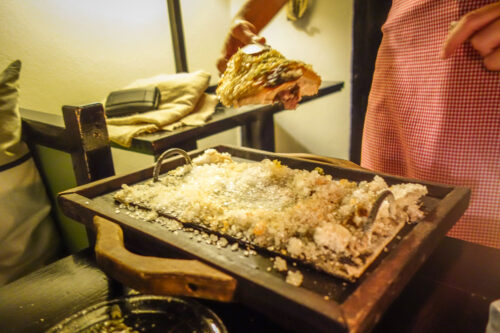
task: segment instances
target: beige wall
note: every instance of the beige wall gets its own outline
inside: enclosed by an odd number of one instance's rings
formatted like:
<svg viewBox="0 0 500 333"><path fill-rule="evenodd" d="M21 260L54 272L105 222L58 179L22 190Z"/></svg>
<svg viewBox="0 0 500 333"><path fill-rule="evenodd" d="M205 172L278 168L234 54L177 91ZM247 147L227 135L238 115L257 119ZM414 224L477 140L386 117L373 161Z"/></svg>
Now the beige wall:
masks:
<svg viewBox="0 0 500 333"><path fill-rule="evenodd" d="M0 5L0 46L0 69L17 58L22 60L20 103L21 107L59 114L63 104L78 105L104 100L109 92L120 88L139 78L147 77L162 73L174 73L175 69L166 4L166 0L88 0L84 1L78 0L1 0ZM228 0L182 0L181 4L183 13L189 70L203 69L213 74L212 82L217 83L217 72L214 64L230 20ZM113 149L113 155L118 173L124 173L153 163L152 157ZM222 142L238 143L235 131L201 141L201 145L208 146Z"/></svg>
<svg viewBox="0 0 500 333"><path fill-rule="evenodd" d="M21 78L21 104L24 107L58 114L63 104L81 104L103 100L109 91L119 88L138 78L165 72L174 73L174 67L166 5L166 0L85 0L23 0L1 0L0 5L0 18L2 25L0 32L0 66L4 67L10 61L19 58L23 63ZM346 88L340 93L300 107L295 111L284 112L277 116L277 148L281 151L303 150L314 153L347 158L349 129L351 28L352 12L352 1L329 1L309 0L311 5L307 17L296 24L286 20L285 11L281 12L263 32L270 44L289 57L303 60L311 64L325 80L345 80ZM189 70L204 69L213 74L212 83L217 81L217 73L214 65L231 18L244 0L181 0ZM204 146L228 141L233 144L238 143L238 134L232 132L199 143Z"/></svg>
<svg viewBox="0 0 500 333"><path fill-rule="evenodd" d="M168 21L166 17L165 0L148 1L148 7L141 1L108 0L104 1L90 0L86 1L76 0L23 0L1 0L0 5L2 28L0 35L0 44L2 48L0 60L3 65L8 61L17 58L22 60L23 66L21 77L21 105L26 108L37 109L58 114L62 104L79 104L103 99L109 90L119 88L138 77L150 75L174 69L172 60Z"/></svg>
<svg viewBox="0 0 500 333"><path fill-rule="evenodd" d="M103 100L110 91L120 88L134 80L158 74L175 72L166 5L166 0L1 0L0 5L0 69L15 59L22 60L20 103L21 107L59 114L63 104L79 105ZM310 0L311 5L308 16L298 24L287 21L283 10L262 33L271 45L289 57L310 63L325 80L343 80L346 88L341 92L301 106L297 110L283 112L276 116L277 151L302 151L344 158L348 156L349 119L352 0L334 1ZM243 0L181 0L189 70L204 69L212 74L212 84L218 80L215 64L232 16ZM125 173L154 163L152 157L113 149L117 173ZM199 141L199 146L204 147L222 143L239 144L238 130L233 130ZM55 168L70 168L66 157L51 156L48 162Z"/></svg>

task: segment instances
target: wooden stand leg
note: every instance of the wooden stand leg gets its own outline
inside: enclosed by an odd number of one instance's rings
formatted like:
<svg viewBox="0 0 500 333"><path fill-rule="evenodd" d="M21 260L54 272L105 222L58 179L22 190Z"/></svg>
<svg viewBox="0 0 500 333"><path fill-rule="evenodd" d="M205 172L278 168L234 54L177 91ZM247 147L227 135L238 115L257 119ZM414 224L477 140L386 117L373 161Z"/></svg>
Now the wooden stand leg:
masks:
<svg viewBox="0 0 500 333"><path fill-rule="evenodd" d="M67 131L72 134L67 136L72 140L72 149L71 154L75 171L76 180L78 185L84 184L114 175L114 169L106 124L102 105L98 103L84 106L63 106L63 115Z"/></svg>
<svg viewBox="0 0 500 333"><path fill-rule="evenodd" d="M274 152L275 148L274 121L272 113L271 115L266 115L246 125L242 126L241 135L242 145L248 147Z"/></svg>

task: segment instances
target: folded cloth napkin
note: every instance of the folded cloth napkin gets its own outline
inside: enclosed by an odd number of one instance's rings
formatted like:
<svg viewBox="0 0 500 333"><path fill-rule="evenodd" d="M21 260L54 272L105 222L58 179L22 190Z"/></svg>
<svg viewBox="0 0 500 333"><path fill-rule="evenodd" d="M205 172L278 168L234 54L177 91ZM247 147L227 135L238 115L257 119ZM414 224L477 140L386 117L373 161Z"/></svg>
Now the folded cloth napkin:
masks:
<svg viewBox="0 0 500 333"><path fill-rule="evenodd" d="M110 140L124 146L129 147L133 137L137 136L143 133L150 133L162 130L166 130L171 131L182 126L202 126L206 121L214 112L218 101L216 96L207 94L204 92L208 86L210 78L210 74L203 71L197 71L192 73L183 73L167 75L165 74L146 79L141 79L123 88L126 89L153 86L157 86L160 91L160 103L157 110L150 111L122 117L108 118L107 123Z"/></svg>

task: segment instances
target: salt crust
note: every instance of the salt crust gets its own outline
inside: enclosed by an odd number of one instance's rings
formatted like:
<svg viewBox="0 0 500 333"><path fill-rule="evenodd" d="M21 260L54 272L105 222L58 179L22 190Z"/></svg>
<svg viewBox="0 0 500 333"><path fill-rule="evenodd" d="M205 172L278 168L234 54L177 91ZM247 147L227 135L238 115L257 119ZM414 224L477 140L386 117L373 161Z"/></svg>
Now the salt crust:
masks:
<svg viewBox="0 0 500 333"><path fill-rule="evenodd" d="M334 179L329 175L324 175L320 168L312 171L292 169L276 161L264 160L260 162L234 162L229 154L209 149L193 160L193 167L186 165L171 171L158 182L149 182L132 186L124 185L115 195L115 199L131 210L135 205L151 210L151 219L163 214L174 216L181 221L194 223L206 228L263 248L271 249L276 253L307 262L328 273L352 280L360 276L369 264L406 223L414 222L423 217L418 200L427 193L426 187L419 184L397 184L389 187L381 177L377 176L371 181L353 182L346 179ZM395 201L383 203L373 227L366 231L363 227L374 202L380 193L388 189L394 194Z"/></svg>

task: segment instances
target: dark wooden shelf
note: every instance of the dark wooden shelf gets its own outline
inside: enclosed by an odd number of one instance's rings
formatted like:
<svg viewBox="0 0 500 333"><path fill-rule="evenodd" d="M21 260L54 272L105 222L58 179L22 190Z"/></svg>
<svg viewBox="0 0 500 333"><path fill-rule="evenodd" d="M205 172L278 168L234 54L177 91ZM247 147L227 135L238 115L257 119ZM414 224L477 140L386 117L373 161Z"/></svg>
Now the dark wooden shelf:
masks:
<svg viewBox="0 0 500 333"><path fill-rule="evenodd" d="M239 108L227 108L222 106L218 106L215 113L212 117L205 125L198 127L183 127L171 132L164 131L148 134L144 134L133 139L130 147L125 147L112 143L113 147L157 156L166 149L174 147L182 148L186 150L191 150L196 149L196 141L205 137L233 128L240 126L242 127L242 142L243 146L270 151L274 151L274 128L273 115L284 110L282 105L278 104L261 106L257 105L246 106ZM344 83L337 81L324 81L321 86L317 95L308 97L304 97L300 104L308 102L339 91L344 87Z"/></svg>

